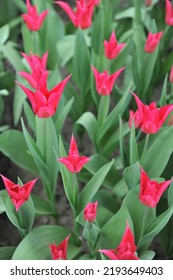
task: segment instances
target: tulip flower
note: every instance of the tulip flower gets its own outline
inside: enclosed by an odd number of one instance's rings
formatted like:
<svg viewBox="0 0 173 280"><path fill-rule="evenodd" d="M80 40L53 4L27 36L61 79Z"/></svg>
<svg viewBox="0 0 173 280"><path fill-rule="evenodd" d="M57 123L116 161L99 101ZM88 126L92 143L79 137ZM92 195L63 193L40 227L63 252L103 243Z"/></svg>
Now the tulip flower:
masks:
<svg viewBox="0 0 173 280"><path fill-rule="evenodd" d="M1 175L2 178L6 189L8 194L12 201L16 209L17 212L21 206L28 200L32 189L35 184L37 179L31 181L27 183L22 186L19 185L14 183L5 177L6 176Z"/></svg>
<svg viewBox="0 0 173 280"><path fill-rule="evenodd" d="M136 253L137 246L136 248L134 237L132 232L128 224L128 222L122 239L119 245L116 249L106 250L104 249L99 251L106 255L106 256L112 260L139 260L138 256L137 258L135 251Z"/></svg>
<svg viewBox="0 0 173 280"><path fill-rule="evenodd" d="M146 41L145 46L144 48L145 52L150 53L154 52L158 45L160 41L163 34L163 31L153 34L150 31L149 33Z"/></svg>
<svg viewBox="0 0 173 280"><path fill-rule="evenodd" d="M173 8L171 2L172 1L166 0L166 11L165 20L167 25L173 26Z"/></svg>
<svg viewBox="0 0 173 280"><path fill-rule="evenodd" d="M76 141L73 135L72 135L70 143L69 154L68 152L68 157L59 158L58 161L65 165L69 171L73 173L75 172L79 173L82 168L82 167L91 159L85 156L80 156L78 150L77 146Z"/></svg>
<svg viewBox="0 0 173 280"><path fill-rule="evenodd" d="M152 5L152 0L145 0L145 5L148 7Z"/></svg>
<svg viewBox="0 0 173 280"><path fill-rule="evenodd" d="M97 211L98 201L97 201L93 203L91 203L91 202L87 204L84 210L84 220L90 222L91 224L94 220L95 222Z"/></svg>
<svg viewBox="0 0 173 280"><path fill-rule="evenodd" d="M36 31L40 29L43 22L49 11L47 10L43 11L40 15L38 14L36 5L32 6L29 0L26 0L27 12L26 14L22 14L22 17L26 24L29 30L34 31Z"/></svg>
<svg viewBox="0 0 173 280"><path fill-rule="evenodd" d="M104 40L104 45L105 55L109 60L114 59L116 58L122 49L126 44L124 43L118 44L115 33L113 31L110 37L109 41Z"/></svg>
<svg viewBox="0 0 173 280"><path fill-rule="evenodd" d="M91 66L93 71L96 83L96 87L97 91L100 95L109 95L111 92L113 88L115 82L118 77L124 69L126 67L124 67L120 69L116 72L111 75L109 75L107 70L103 71L105 72L99 73L98 70L93 66Z"/></svg>
<svg viewBox="0 0 173 280"><path fill-rule="evenodd" d="M149 134L153 134L157 133L162 126L168 116L173 109L173 105L167 105L160 108L156 108L156 102L153 102L149 105L144 105L138 97L133 92L133 95L136 101L138 108L136 112L135 112L131 110L130 112L129 125L131 128L132 122L133 119L135 128L141 127L140 128L144 133Z"/></svg>
<svg viewBox="0 0 173 280"><path fill-rule="evenodd" d="M140 191L139 198L142 203L147 206L152 208L156 207L156 206L160 199L163 193L170 184L172 181L173 180L169 180L159 183L155 181L150 179L143 169L141 167L140 182Z"/></svg>
<svg viewBox="0 0 173 280"><path fill-rule="evenodd" d="M28 73L23 71L18 72L18 74L19 74L25 78L33 88L38 89L39 89L42 76L43 73L46 72L48 77L48 71L46 70L46 66L47 62L48 52L45 53L41 58L37 55L34 55L31 51L30 56L26 55L28 54L22 53L22 55L25 59L29 65L31 70L31 74Z"/></svg>
<svg viewBox="0 0 173 280"><path fill-rule="evenodd" d="M49 91L47 88L47 72L43 72L40 82L40 88L34 92L24 86L20 83L16 82L18 84L28 97L31 103L34 114L35 114L40 118L46 118L52 116L53 116L56 111L58 105L63 91L71 75L70 75Z"/></svg>
<svg viewBox="0 0 173 280"><path fill-rule="evenodd" d="M69 5L69 4L62 1L56 1L55 3L59 5L66 13L72 22L75 27L78 28L85 29L89 28L92 24L92 18L94 7L98 1L94 1L90 0L91 1L86 2L86 0L77 0L76 5L76 11L74 12Z"/></svg>
<svg viewBox="0 0 173 280"><path fill-rule="evenodd" d="M67 248L68 242L70 235L71 234L69 234L66 239L62 241L59 245L52 244L48 245L50 248L53 261L54 260L67 260Z"/></svg>

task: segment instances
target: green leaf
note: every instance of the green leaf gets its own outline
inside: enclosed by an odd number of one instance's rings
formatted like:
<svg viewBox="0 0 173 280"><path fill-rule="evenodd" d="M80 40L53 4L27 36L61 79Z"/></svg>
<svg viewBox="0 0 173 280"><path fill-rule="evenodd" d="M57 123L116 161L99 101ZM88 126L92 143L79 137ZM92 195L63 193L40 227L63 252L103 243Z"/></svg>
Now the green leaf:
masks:
<svg viewBox="0 0 173 280"><path fill-rule="evenodd" d="M11 246L7 246L3 247L0 247L0 260L11 260L13 254L16 248L17 247Z"/></svg>
<svg viewBox="0 0 173 280"><path fill-rule="evenodd" d="M92 25L91 42L93 50L98 54L100 47L104 40L104 11L103 7L100 7L99 11L95 17L94 21Z"/></svg>
<svg viewBox="0 0 173 280"><path fill-rule="evenodd" d="M133 222L134 228L135 237L136 243L137 243L140 237L141 233L142 226L144 214L146 206L141 203L139 197L139 186L135 186L137 187L132 188L127 194L122 203L123 206L124 204L127 208ZM151 208L149 208L147 217L146 226L155 219L155 209Z"/></svg>
<svg viewBox="0 0 173 280"><path fill-rule="evenodd" d="M102 238L101 243L101 247L104 249L115 249L119 244L122 238L126 227L126 223L128 222L130 226L131 230L133 230L133 226L128 210L125 206L122 206L118 212L105 224L101 230Z"/></svg>
<svg viewBox="0 0 173 280"><path fill-rule="evenodd" d="M22 241L18 246L15 251L12 258L14 260L46 260L51 259L51 255L49 246L47 245L54 243L58 245L59 244L69 235L70 231L68 229L58 226L46 225L35 228L31 231ZM73 236L72 233L69 239L67 251L67 258L69 259L73 259L80 251L80 247L75 247L74 242Z"/></svg>
<svg viewBox="0 0 173 280"><path fill-rule="evenodd" d="M105 165L98 170L86 185L81 192L79 198L79 210L80 212L84 209L86 205L92 198L96 193L101 186L102 183L113 164L114 160L111 161L111 162Z"/></svg>
<svg viewBox="0 0 173 280"><path fill-rule="evenodd" d="M95 142L95 139L97 131L97 121L93 113L89 112L85 112L76 122L75 125L82 125L86 130L90 138L94 145Z"/></svg>
<svg viewBox="0 0 173 280"><path fill-rule="evenodd" d="M132 165L136 163L137 160L138 162L138 147L136 139L136 134L135 130L134 121L132 121L132 125L130 135L130 165Z"/></svg>
<svg viewBox="0 0 173 280"><path fill-rule="evenodd" d="M160 177L160 176L164 170L171 155L173 151L173 144L172 146L173 140L173 128L172 126L170 127L166 127L161 129L154 138L151 145L150 145L148 149L144 155L140 163L143 168L151 178L156 178Z"/></svg>
<svg viewBox="0 0 173 280"><path fill-rule="evenodd" d="M58 41L57 46L56 44L57 49L61 64L61 67L65 66L73 56L74 52L75 42L75 35L67 35L63 37Z"/></svg>
<svg viewBox="0 0 173 280"><path fill-rule="evenodd" d="M7 24L3 26L0 28L0 45L3 45L5 43L9 36L9 27Z"/></svg>
<svg viewBox="0 0 173 280"><path fill-rule="evenodd" d="M171 204L168 209L154 219L148 226L144 232L144 235L141 241L140 245L141 247L145 245L146 243L147 242L151 240L152 241L155 236L165 227L171 217L173 213L173 204Z"/></svg>
<svg viewBox="0 0 173 280"><path fill-rule="evenodd" d="M126 168L123 172L123 176L127 184L130 189L134 187L139 183L140 177L140 166L138 162L136 162L136 163Z"/></svg>
<svg viewBox="0 0 173 280"><path fill-rule="evenodd" d="M142 260L152 260L154 258L155 254L155 252L150 250L145 250L147 251L143 251L143 252L139 254L139 259Z"/></svg>
<svg viewBox="0 0 173 280"><path fill-rule="evenodd" d="M23 168L35 174L39 174L39 173L38 169L33 160L30 154L28 154L28 148L26 144L25 139L22 133L22 132L15 130L8 130L3 132L0 136L0 151L8 157L16 164L22 168Z"/></svg>
<svg viewBox="0 0 173 280"><path fill-rule="evenodd" d="M75 77L78 83L78 85L81 90L82 94L85 94L88 90L90 83L90 74L89 76L90 70L90 55L82 30L78 29L76 34L75 47L73 60L73 64L75 72Z"/></svg>
<svg viewBox="0 0 173 280"><path fill-rule="evenodd" d="M15 50L12 44L10 43L12 42L8 42L6 45L2 45L1 44L0 49L3 53L3 54L5 57L11 64L15 69L16 71L20 71L23 67L21 60L21 58L17 50Z"/></svg>
<svg viewBox="0 0 173 280"><path fill-rule="evenodd" d="M57 135L59 135L61 131L66 118L67 118L67 116L71 109L74 101L74 97L72 97L66 104L61 111L62 112L59 112L57 113L58 117L55 123L55 129L57 133Z"/></svg>
<svg viewBox="0 0 173 280"><path fill-rule="evenodd" d="M8 96L9 94L8 90L4 89L0 90L0 95L3 96Z"/></svg>
<svg viewBox="0 0 173 280"><path fill-rule="evenodd" d="M35 210L35 213L39 215L57 215L57 213L53 212L52 213L52 208L50 203L47 201L43 199L39 196L34 194L31 194L31 195L33 202Z"/></svg>

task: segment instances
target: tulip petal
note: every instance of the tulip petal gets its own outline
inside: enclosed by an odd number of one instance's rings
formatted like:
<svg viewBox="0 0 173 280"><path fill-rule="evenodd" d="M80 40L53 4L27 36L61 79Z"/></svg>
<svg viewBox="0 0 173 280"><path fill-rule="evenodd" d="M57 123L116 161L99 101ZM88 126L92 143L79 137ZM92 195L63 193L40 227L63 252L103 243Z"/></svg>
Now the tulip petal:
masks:
<svg viewBox="0 0 173 280"><path fill-rule="evenodd" d="M74 25L75 27L79 27L77 25L77 21L75 12L73 11L69 5L70 4L65 3L61 1L56 1L55 3L59 5L65 12L68 16Z"/></svg>

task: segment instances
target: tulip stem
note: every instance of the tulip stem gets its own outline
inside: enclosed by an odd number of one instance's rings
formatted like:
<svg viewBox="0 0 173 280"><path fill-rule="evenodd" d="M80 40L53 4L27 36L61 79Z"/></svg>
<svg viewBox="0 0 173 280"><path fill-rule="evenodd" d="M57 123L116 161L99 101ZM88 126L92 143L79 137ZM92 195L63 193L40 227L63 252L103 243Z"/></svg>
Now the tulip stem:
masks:
<svg viewBox="0 0 173 280"><path fill-rule="evenodd" d="M148 207L145 207L144 212L142 224L141 230L141 234L139 238L138 245L139 248L139 245L144 235L145 230L147 221L148 211Z"/></svg>
<svg viewBox="0 0 173 280"><path fill-rule="evenodd" d="M149 140L149 136L151 135L147 134L145 140L143 151L141 159L142 160L148 148Z"/></svg>

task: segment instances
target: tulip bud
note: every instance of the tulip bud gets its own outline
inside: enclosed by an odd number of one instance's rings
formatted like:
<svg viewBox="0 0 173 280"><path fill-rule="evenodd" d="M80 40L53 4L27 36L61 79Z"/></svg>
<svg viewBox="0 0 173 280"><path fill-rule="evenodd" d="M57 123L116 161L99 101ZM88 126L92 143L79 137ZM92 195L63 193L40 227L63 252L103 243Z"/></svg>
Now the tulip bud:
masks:
<svg viewBox="0 0 173 280"><path fill-rule="evenodd" d="M152 5L152 0L145 0L145 5L148 7Z"/></svg>
<svg viewBox="0 0 173 280"><path fill-rule="evenodd" d="M98 203L98 201L94 202L96 203L91 203L91 202L87 204L84 210L84 220L90 222L91 224L94 220L95 222L97 209Z"/></svg>

